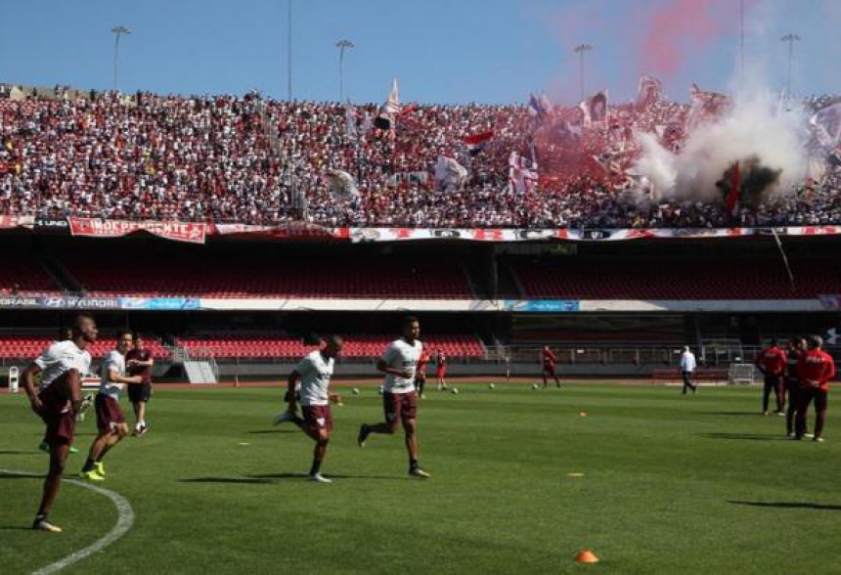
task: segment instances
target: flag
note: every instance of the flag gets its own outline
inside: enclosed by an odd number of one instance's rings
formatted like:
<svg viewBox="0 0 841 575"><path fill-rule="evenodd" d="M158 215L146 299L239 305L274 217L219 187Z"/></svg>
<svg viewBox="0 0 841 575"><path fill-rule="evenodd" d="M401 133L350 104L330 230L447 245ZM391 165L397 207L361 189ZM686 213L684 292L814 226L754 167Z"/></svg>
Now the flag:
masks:
<svg viewBox="0 0 841 575"><path fill-rule="evenodd" d="M584 124L587 125L604 121L607 119L608 103L608 90L603 90L584 100L579 105L579 109L583 111Z"/></svg>
<svg viewBox="0 0 841 575"><path fill-rule="evenodd" d="M346 200L360 196L354 178L348 172L340 170L328 170L327 175L330 186L331 193L335 199Z"/></svg>
<svg viewBox="0 0 841 575"><path fill-rule="evenodd" d="M636 99L636 107L642 111L653 105L657 104L661 98L662 83L658 79L645 75L639 77L638 87L638 91Z"/></svg>
<svg viewBox="0 0 841 575"><path fill-rule="evenodd" d="M694 127L709 120L714 119L724 112L729 107L731 100L727 95L719 93L703 91L696 84L692 84L690 91L691 106L687 122L689 127Z"/></svg>
<svg viewBox="0 0 841 575"><path fill-rule="evenodd" d="M392 128L395 120L402 110L399 101L399 87L397 79L394 79L391 91L385 102L380 108L378 116L374 121L374 126L382 130L388 130Z"/></svg>
<svg viewBox="0 0 841 575"><path fill-rule="evenodd" d="M512 151L509 157L509 189L512 193L523 194L533 191L536 187L538 180L537 163L534 161L529 161L526 157L521 155L517 151Z"/></svg>
<svg viewBox="0 0 841 575"><path fill-rule="evenodd" d="M545 94L541 93L537 98L534 94L530 94L530 97L528 107L529 114L541 121L553 113L553 105Z"/></svg>
<svg viewBox="0 0 841 575"><path fill-rule="evenodd" d="M346 135L350 138L354 138L358 137L357 116L356 108L349 100L345 108L346 130Z"/></svg>
<svg viewBox="0 0 841 575"><path fill-rule="evenodd" d="M837 103L818 110L808 121L815 131L818 141L825 146L834 146L838 144L841 139L841 103Z"/></svg>
<svg viewBox="0 0 841 575"><path fill-rule="evenodd" d="M480 133L461 137L461 139L466 145L471 156L472 155L476 155L482 152L487 142L493 138L496 133L492 130Z"/></svg>
<svg viewBox="0 0 841 575"><path fill-rule="evenodd" d="M435 173L436 187L447 191L460 189L467 179L469 173L456 159L443 155L439 155Z"/></svg>
<svg viewBox="0 0 841 575"><path fill-rule="evenodd" d="M733 166L731 177L731 183L729 192L726 198L726 206L728 214L732 217L737 217L739 209L739 198L741 185L740 184L739 162L737 160Z"/></svg>

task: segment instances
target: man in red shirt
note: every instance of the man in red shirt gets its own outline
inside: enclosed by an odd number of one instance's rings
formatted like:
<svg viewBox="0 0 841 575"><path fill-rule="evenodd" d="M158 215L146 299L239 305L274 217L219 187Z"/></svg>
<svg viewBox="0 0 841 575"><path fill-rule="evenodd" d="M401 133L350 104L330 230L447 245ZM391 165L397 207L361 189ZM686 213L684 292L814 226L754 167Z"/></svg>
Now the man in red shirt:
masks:
<svg viewBox="0 0 841 575"><path fill-rule="evenodd" d="M446 374L447 358L439 347L436 353L435 359L436 367L436 372L437 390L447 390L447 385L445 380Z"/></svg>
<svg viewBox="0 0 841 575"><path fill-rule="evenodd" d="M551 376L555 381L558 388L562 387L555 371L556 361L556 357L549 346L544 346L542 353L542 371L543 387L546 388L548 381L547 376Z"/></svg>
<svg viewBox="0 0 841 575"><path fill-rule="evenodd" d="M800 381L798 371L798 365L800 357L806 350L806 345L805 338L798 336L792 336L788 344L786 352L787 358L786 375L785 379L788 402L786 410L786 432L789 437L795 438L794 423L798 402ZM805 432L805 436L810 435Z"/></svg>
<svg viewBox="0 0 841 575"><path fill-rule="evenodd" d="M142 335L136 332L133 337L133 349L129 350L125 357L127 370L130 376L140 375L142 379L142 385L129 385L128 390L129 399L133 406L136 419L136 424L134 430L134 436L144 435L148 429L145 418L147 404L151 398L152 390L151 369L154 364L154 359L150 350L145 347Z"/></svg>
<svg viewBox="0 0 841 575"><path fill-rule="evenodd" d="M823 441L822 435L826 414L829 386L829 382L836 374L835 364L831 356L822 350L822 339L816 335L811 335L807 340L808 349L800 358L798 365L800 380L799 397L796 421L795 439L801 440L805 433L807 410L813 399L815 403L816 417L813 441L819 442Z"/></svg>
<svg viewBox="0 0 841 575"><path fill-rule="evenodd" d="M762 399L762 409L763 415L768 415L768 406L770 393L773 391L775 395L778 415L783 416L784 375L788 359L785 351L778 347L776 339L771 341L771 345L760 352L755 359L755 364L764 376L764 387Z"/></svg>
<svg viewBox="0 0 841 575"><path fill-rule="evenodd" d="M425 400L424 390L426 378L426 372L427 366L431 359L429 353L424 350L422 352L417 365L415 377L415 385L417 389L418 397Z"/></svg>

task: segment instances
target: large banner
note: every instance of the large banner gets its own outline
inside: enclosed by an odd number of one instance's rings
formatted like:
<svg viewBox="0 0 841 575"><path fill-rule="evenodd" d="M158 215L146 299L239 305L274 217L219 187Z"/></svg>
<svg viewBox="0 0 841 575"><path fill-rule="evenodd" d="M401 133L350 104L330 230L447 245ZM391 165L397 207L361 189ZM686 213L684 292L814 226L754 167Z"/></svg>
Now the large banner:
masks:
<svg viewBox="0 0 841 575"><path fill-rule="evenodd" d="M146 232L162 238L178 241L203 244L206 238L208 225L204 223L193 223L146 221L139 222L118 220L108 220L89 218L69 218L70 231L73 236L80 236L106 238L113 238L125 236L137 232Z"/></svg>

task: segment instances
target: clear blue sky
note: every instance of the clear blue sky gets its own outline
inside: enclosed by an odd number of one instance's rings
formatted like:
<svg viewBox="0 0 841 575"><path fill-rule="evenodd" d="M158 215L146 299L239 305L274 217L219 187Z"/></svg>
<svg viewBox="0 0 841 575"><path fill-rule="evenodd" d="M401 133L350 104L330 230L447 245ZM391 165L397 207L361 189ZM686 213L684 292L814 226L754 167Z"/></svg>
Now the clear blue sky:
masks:
<svg viewBox="0 0 841 575"><path fill-rule="evenodd" d="M545 90L554 101L572 102L578 95L578 62L571 48L582 41L594 46L588 57L587 91L608 87L615 99L627 99L635 92L636 76L650 66L641 55L644 42L652 36L651 22L671 7L682 18L681 5L693 4L693 0L293 0L293 96L313 100L338 100L338 50L333 44L344 37L357 43L345 60L345 92L356 101L382 101L394 76L400 79L403 101L461 103L473 101L493 103L525 102L529 92ZM115 24L124 24L134 32L120 43L120 88L126 91L141 89L160 93L241 94L254 87L273 97L287 97L287 0L0 0L0 81L40 85L66 84L83 88L111 88ZM778 38L791 30L804 39L796 48L794 84L796 94L841 92L841 33L841 0L745 0L749 4L746 45L750 60L758 59L765 68L767 86L779 90L785 83L788 53ZM698 36L678 37L679 66L669 74L660 74L669 97L685 100L689 83L696 80L702 87L724 90L735 75L739 41L738 0L696 0L707 7L715 24ZM667 29L698 24L678 21Z"/></svg>

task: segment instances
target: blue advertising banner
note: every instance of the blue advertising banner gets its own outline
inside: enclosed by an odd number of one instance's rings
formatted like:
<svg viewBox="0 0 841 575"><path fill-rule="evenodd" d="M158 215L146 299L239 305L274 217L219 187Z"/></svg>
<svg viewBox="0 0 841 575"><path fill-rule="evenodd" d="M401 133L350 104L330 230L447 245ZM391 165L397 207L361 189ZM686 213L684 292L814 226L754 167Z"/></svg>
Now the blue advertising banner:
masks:
<svg viewBox="0 0 841 575"><path fill-rule="evenodd" d="M554 313L579 312L579 300L505 300L502 307L505 311L535 313Z"/></svg>
<svg viewBox="0 0 841 575"><path fill-rule="evenodd" d="M120 298L120 304L122 309L131 310L146 310L165 311L194 310L201 309L200 298L165 298L161 297L147 298L125 298Z"/></svg>

